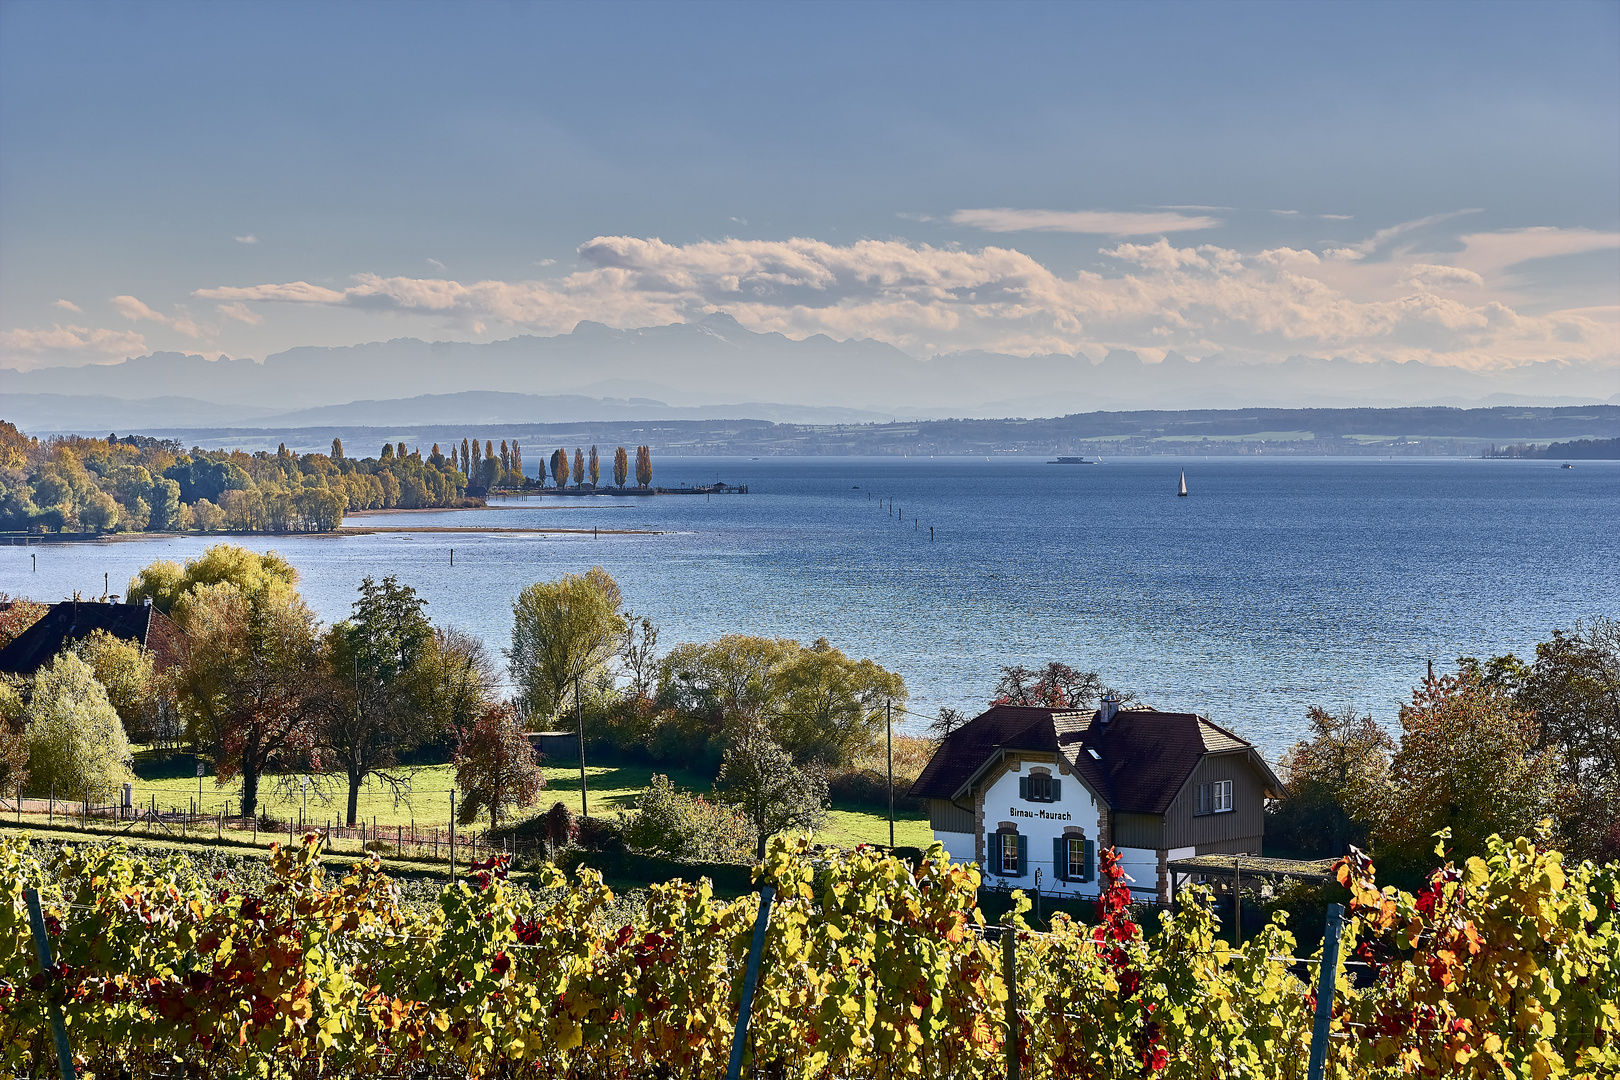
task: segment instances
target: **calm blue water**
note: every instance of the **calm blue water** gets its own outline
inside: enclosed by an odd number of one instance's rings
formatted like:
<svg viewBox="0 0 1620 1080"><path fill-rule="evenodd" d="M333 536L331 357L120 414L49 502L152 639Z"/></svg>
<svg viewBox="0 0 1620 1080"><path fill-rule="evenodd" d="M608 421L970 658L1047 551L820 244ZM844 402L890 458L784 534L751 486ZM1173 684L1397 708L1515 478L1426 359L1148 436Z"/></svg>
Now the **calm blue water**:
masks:
<svg viewBox="0 0 1620 1080"><path fill-rule="evenodd" d="M300 568L304 593L324 620L344 616L361 576L394 573L428 598L433 618L476 632L497 650L509 640L510 600L525 583L601 564L618 578L628 606L660 624L665 645L737 632L829 640L904 674L919 712L980 706L1001 664L1063 659L1164 708L1199 709L1259 741L1273 755L1298 735L1307 706L1354 704L1389 722L1429 660L1528 649L1556 628L1598 615L1620 616L1620 464L1457 460L1135 459L1076 468L1027 459L663 459L656 463L659 484L723 480L750 484L748 496L562 499L486 511L359 518L353 524L556 525L661 530L649 536L387 535L264 539ZM0 590L47 600L101 592L105 572L118 592L136 568L155 558L186 558L207 546L200 538L168 541L0 548ZM1192 496L1173 495L1184 466ZM892 495L903 521L879 506Z"/></svg>

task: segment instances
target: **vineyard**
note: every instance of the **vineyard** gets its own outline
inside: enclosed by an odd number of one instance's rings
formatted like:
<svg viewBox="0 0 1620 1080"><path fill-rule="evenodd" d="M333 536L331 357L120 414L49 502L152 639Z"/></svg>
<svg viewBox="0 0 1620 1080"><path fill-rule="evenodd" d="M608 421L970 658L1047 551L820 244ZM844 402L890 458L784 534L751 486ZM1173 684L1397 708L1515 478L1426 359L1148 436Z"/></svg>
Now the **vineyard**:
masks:
<svg viewBox="0 0 1620 1080"><path fill-rule="evenodd" d="M405 903L374 856L336 874L323 867L317 838L272 851L267 872L247 881L178 856L147 862L113 845L41 854L20 840L0 843L0 1042L6 1076L56 1076L50 1017L59 1008L81 1077L606 1077L716 1080L725 1069L760 898L718 903L705 885L659 884L632 921L594 873L544 875L541 889L510 884L503 855L479 863L432 906ZM872 850L818 850L778 838L755 876L773 889L743 1074L763 1078L1001 1078L1015 1054L1022 1077L1294 1078L1305 1075L1317 976L1281 918L1239 948L1217 939L1215 919L1197 895L1147 933L1133 921L1117 860L1103 852L1104 891L1095 925L1056 918L1050 932L1034 932L1015 914L1005 928L986 926L976 905L977 869L949 862L938 849L914 865ZM1565 867L1558 852L1520 838L1434 872L1416 895L1379 887L1366 859L1345 860L1339 874L1352 893L1333 1005L1328 1076L1612 1077L1620 1072L1620 865ZM54 968L39 972L24 889L39 888ZM1007 981L1002 930L1012 934L1014 985Z"/></svg>

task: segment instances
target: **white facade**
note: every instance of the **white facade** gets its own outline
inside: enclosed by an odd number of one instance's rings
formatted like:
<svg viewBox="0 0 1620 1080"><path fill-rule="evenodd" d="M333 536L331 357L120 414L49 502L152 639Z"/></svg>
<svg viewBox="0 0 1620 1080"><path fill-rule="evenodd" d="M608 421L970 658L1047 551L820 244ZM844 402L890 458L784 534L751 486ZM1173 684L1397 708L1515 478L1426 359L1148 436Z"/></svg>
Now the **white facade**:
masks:
<svg viewBox="0 0 1620 1080"><path fill-rule="evenodd" d="M950 832L934 830L934 839L943 845L951 861L955 863L976 863L976 837L973 833Z"/></svg>
<svg viewBox="0 0 1620 1080"><path fill-rule="evenodd" d="M1004 881L1011 887L1032 890L1036 887L1036 870L1040 871L1040 891L1044 894L1095 896L1098 892L1097 882L1063 881L1061 872L1053 865L1053 839L1069 835L1097 842L1104 810L1101 803L1074 773L1065 775L1055 761L1017 760L1017 769L1009 768L982 791L982 848L977 835L967 858L987 862L991 859L991 838L1004 823L1014 826L1028 851L1025 876L1006 876L997 865L980 865L986 885L998 885ZM1020 796L1020 781L1037 776L1047 777L1057 784L1057 798L1051 801L1033 801ZM955 857L954 838L962 834L936 833Z"/></svg>

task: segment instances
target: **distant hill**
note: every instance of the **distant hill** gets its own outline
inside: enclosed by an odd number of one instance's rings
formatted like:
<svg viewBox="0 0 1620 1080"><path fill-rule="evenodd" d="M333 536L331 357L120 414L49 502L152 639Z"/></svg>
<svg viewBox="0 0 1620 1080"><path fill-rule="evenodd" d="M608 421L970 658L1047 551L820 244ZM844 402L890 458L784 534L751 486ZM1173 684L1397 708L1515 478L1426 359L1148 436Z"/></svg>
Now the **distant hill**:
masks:
<svg viewBox="0 0 1620 1080"><path fill-rule="evenodd" d="M1147 363L1133 351L1115 350L1100 358L1059 354L1024 357L965 351L918 360L883 342L753 333L722 312L693 323L620 330L582 321L571 333L476 343L400 339L342 347L301 347L256 361L161 352L108 365L0 372L5 410L59 422L79 410L91 431L118 415L139 426L169 407L175 427L211 410L218 424L258 423L415 424L424 408L450 407L457 422L488 414L492 422L548 421L573 408L578 419L649 415L754 415L787 420L837 419L792 410L850 410L844 418L926 416L994 417L1134 409L1522 404L1555 405L1620 400L1620 367L1550 360L1504 371L1474 372L1452 367L1297 356L1276 364L1250 364L1222 355L1194 360L1172 352L1159 363Z"/></svg>

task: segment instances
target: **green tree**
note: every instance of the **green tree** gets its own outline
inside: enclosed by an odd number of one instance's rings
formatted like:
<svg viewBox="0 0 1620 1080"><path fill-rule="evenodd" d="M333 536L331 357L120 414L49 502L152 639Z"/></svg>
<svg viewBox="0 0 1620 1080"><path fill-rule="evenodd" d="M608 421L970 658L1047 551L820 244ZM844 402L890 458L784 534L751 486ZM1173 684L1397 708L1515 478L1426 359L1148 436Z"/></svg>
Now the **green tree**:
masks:
<svg viewBox="0 0 1620 1080"><path fill-rule="evenodd" d="M499 452L500 456L501 470L503 479L512 473L512 461L510 449L505 439L501 441Z"/></svg>
<svg viewBox="0 0 1620 1080"><path fill-rule="evenodd" d="M576 448L573 458L572 474L575 480L576 487L582 488L585 481L585 466L583 454L581 449Z"/></svg>
<svg viewBox="0 0 1620 1080"><path fill-rule="evenodd" d="M166 478L159 478L153 481L151 493L151 508L149 528L154 531L177 531L179 522L180 490L178 483Z"/></svg>
<svg viewBox="0 0 1620 1080"><path fill-rule="evenodd" d="M754 828L734 807L711 801L676 788L665 774L655 774L636 802L638 809L626 832L626 841L634 848L680 857L713 861L734 861L751 857L755 846Z"/></svg>
<svg viewBox="0 0 1620 1080"><path fill-rule="evenodd" d="M433 735L431 669L423 666L434 646L434 634L424 612L426 604L409 586L401 586L393 576L385 577L380 584L368 576L363 579L351 618L332 627L326 638L338 699L319 719L319 744L343 767L348 782L347 825L356 825L360 789L368 777L396 765L400 755Z"/></svg>
<svg viewBox="0 0 1620 1080"><path fill-rule="evenodd" d="M16 676L0 675L0 791L14 796L27 785L29 777L28 769L29 753L27 703L23 692L26 688L26 680Z"/></svg>
<svg viewBox="0 0 1620 1080"><path fill-rule="evenodd" d="M464 437L462 441L460 452L460 470L464 475L471 476L471 460L469 456L469 443L468 439Z"/></svg>
<svg viewBox="0 0 1620 1080"><path fill-rule="evenodd" d="M221 543L210 547L200 556L181 565L169 560L159 560L143 568L129 583L126 589L127 603L140 603L150 599L160 611L170 614L181 597L201 586L229 582L250 594L257 593L276 583L290 587L297 583L297 571L273 550L260 555L238 545Z"/></svg>
<svg viewBox="0 0 1620 1080"><path fill-rule="evenodd" d="M738 810L749 823L755 835L756 857L762 859L771 836L786 830L813 831L824 821L828 790L826 779L819 771L795 766L790 755L773 741L762 728L745 725L728 746L716 784L720 800Z"/></svg>
<svg viewBox="0 0 1620 1080"><path fill-rule="evenodd" d="M815 761L827 766L846 766L872 745L885 726L885 702L904 703L908 696L903 679L868 659L855 661L821 637L808 648L798 648L771 674L775 700L770 723L772 736L799 762Z"/></svg>
<svg viewBox="0 0 1620 1080"><path fill-rule="evenodd" d="M380 452L379 459L384 462L392 462L395 458L395 454L393 444L385 443Z"/></svg>
<svg viewBox="0 0 1620 1080"><path fill-rule="evenodd" d="M1538 822L1552 814L1558 777L1557 755L1537 749L1541 734L1532 715L1517 704L1504 688L1489 685L1466 668L1455 674L1427 679L1400 710L1401 738L1391 763L1389 794L1371 835L1386 860L1412 871L1432 862L1432 834L1449 827L1458 857L1481 854L1490 835L1517 836L1532 834Z"/></svg>
<svg viewBox="0 0 1620 1080"><path fill-rule="evenodd" d="M620 611L621 597L617 584L605 570L595 566L582 575L567 575L556 581L531 584L520 593L513 606L512 647L505 655L522 704L533 718L550 718L559 712L573 683L602 668L615 655L627 623Z"/></svg>
<svg viewBox="0 0 1620 1080"><path fill-rule="evenodd" d="M488 707L471 729L462 735L455 759L456 783L462 795L457 807L457 821L464 825L472 825L481 813L487 813L493 828L509 817L513 808L531 806L545 786L545 779L516 711L507 703L498 703Z"/></svg>
<svg viewBox="0 0 1620 1080"><path fill-rule="evenodd" d="M97 491L88 496L79 510L79 521L83 530L94 532L108 532L114 530L119 525L121 508L111 496L103 492Z"/></svg>
<svg viewBox="0 0 1620 1080"><path fill-rule="evenodd" d="M97 629L73 646L73 651L89 665L128 734L147 733L158 704L156 681L152 656L138 644Z"/></svg>
<svg viewBox="0 0 1620 1080"><path fill-rule="evenodd" d="M628 479L629 471L628 457L624 447L620 446L615 451L613 467L613 480L616 487L623 489Z"/></svg>
<svg viewBox="0 0 1620 1080"><path fill-rule="evenodd" d="M1334 856L1344 854L1350 845L1366 846L1371 823L1377 819L1388 798L1390 758L1397 746L1389 734L1368 714L1358 715L1352 707L1335 714L1313 706L1307 716L1312 736L1289 747L1278 764L1287 786L1286 796L1268 809L1267 836L1291 849Z"/></svg>
<svg viewBox="0 0 1620 1080"><path fill-rule="evenodd" d="M54 790L65 797L77 797L87 792L91 799L108 799L134 777L129 768L132 757L126 734L116 712L89 665L71 651L65 651L33 677L27 696L28 773L30 786L39 793Z"/></svg>
<svg viewBox="0 0 1620 1080"><path fill-rule="evenodd" d="M183 594L174 606L174 617L189 639L186 661L170 673L179 705L192 741L213 751L217 784L242 776L241 816L250 817L257 811L260 778L269 771L309 764L318 722L335 699L312 613L291 584L267 574L251 589L229 580L199 585Z"/></svg>

